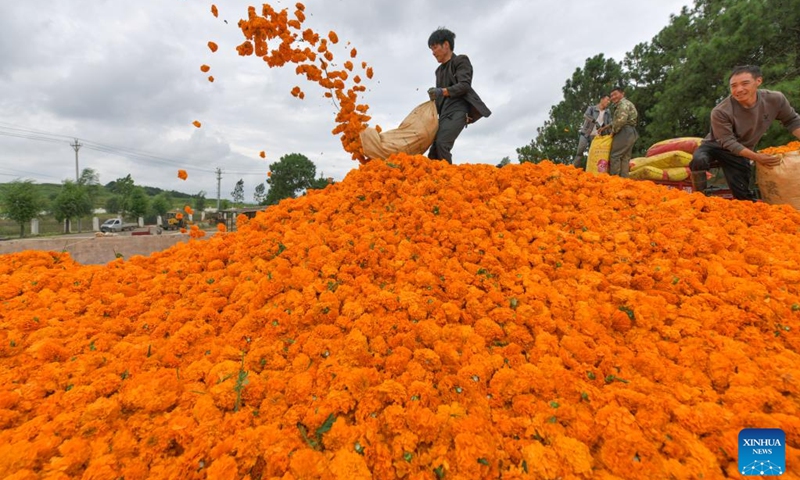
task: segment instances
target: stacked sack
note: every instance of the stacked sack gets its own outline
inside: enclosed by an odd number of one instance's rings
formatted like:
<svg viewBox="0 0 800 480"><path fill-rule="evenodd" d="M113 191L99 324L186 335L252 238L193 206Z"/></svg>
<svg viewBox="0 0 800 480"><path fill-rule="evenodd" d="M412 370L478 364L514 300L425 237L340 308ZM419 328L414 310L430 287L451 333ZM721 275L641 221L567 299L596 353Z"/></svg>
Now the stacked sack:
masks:
<svg viewBox="0 0 800 480"><path fill-rule="evenodd" d="M681 137L661 141L654 144L647 150L645 157L634 158L630 162L630 178L635 179L661 181L680 181L687 180L690 176L689 164L693 153L703 140L698 137Z"/></svg>

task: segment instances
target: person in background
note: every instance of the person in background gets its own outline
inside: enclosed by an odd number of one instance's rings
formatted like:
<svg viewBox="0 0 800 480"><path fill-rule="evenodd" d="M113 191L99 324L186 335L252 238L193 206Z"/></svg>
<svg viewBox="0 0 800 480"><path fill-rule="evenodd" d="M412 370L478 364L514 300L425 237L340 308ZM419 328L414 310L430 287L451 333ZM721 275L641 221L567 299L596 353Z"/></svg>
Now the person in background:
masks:
<svg viewBox="0 0 800 480"><path fill-rule="evenodd" d="M614 87L609 95L611 101L614 106L611 124L604 126L598 130L601 134L606 131L610 131L613 137L609 161L609 174L628 178L629 170L629 164L634 144L639 137L635 127L638 119L638 113L633 103L626 99L624 89L620 87Z"/></svg>
<svg viewBox="0 0 800 480"><path fill-rule="evenodd" d="M432 33L428 40L428 46L439 64L435 72L436 86L428 90L429 98L435 102L439 119L438 130L428 154L428 158L444 160L452 164L452 156L451 151L457 138L465 127L483 117L488 117L491 113L472 87L473 68L467 55L455 55L454 50L455 33L440 27Z"/></svg>
<svg viewBox="0 0 800 480"><path fill-rule="evenodd" d="M796 138L800 139L800 117L782 93L758 88L762 84L763 74L757 65L736 66L729 77L729 86L731 94L720 102L711 112L711 130L695 151L690 166L694 190L703 192L707 187L707 174L712 160L716 160L722 169L729 187L735 199L755 201L755 194L750 189L750 180L752 173L751 161L762 167L771 168L780 164L780 157L755 152L755 147L773 122L778 119Z"/></svg>
<svg viewBox="0 0 800 480"><path fill-rule="evenodd" d="M603 95L598 104L589 106L583 114L583 124L578 134L578 149L575 153L575 157L572 161L572 166L586 171L586 159L583 155L598 133L598 129L611 123L611 112L608 108L608 105L611 101L607 95Z"/></svg>

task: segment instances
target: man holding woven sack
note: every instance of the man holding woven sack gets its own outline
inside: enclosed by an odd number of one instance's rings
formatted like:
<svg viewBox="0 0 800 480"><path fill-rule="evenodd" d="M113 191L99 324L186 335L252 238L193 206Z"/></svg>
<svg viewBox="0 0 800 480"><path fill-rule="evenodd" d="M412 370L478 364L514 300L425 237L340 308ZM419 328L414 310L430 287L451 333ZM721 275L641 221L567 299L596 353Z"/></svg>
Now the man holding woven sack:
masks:
<svg viewBox="0 0 800 480"><path fill-rule="evenodd" d="M600 133L609 129L613 137L609 161L609 174L624 177L629 177L629 165L633 148L638 136L636 129L638 118L638 113L633 103L626 99L624 89L620 87L614 87L610 93L610 98L615 107L613 112L612 123L600 129Z"/></svg>
<svg viewBox="0 0 800 480"><path fill-rule="evenodd" d="M457 138L465 127L483 117L488 117L491 112L472 88L473 67L467 55L455 55L454 50L455 33L440 27L429 36L428 45L433 55L439 64L435 72L436 86L428 90L429 98L435 102L439 118L438 129L428 155L429 159L440 159L452 164L452 156L451 151Z"/></svg>
<svg viewBox="0 0 800 480"><path fill-rule="evenodd" d="M774 120L778 120L796 137L800 140L800 117L782 93L768 90L758 90L764 78L759 67L752 65L735 67L729 78L730 95L720 102L711 112L711 131L695 151L690 166L695 191L705 191L707 184L707 174L712 160L719 162L734 198L740 200L755 200L755 194L749 189L752 172L751 161L762 167L771 168L780 164L780 157L756 152L755 147Z"/></svg>

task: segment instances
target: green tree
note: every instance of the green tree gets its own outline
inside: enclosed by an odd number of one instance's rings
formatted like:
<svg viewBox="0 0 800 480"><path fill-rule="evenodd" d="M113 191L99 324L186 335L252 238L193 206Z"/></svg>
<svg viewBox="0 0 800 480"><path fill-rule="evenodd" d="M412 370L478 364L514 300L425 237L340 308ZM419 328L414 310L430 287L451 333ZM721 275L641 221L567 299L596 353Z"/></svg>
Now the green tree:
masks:
<svg viewBox="0 0 800 480"><path fill-rule="evenodd" d="M105 208L106 212L115 214L119 214L123 211L121 199L118 195L115 195L110 197L106 200L104 208Z"/></svg>
<svg viewBox="0 0 800 480"><path fill-rule="evenodd" d="M107 188L118 197L118 207L116 211L119 214L124 217L126 216L131 207L131 198L136 188L135 183L130 174L125 177L119 178L107 185Z"/></svg>
<svg viewBox="0 0 800 480"><path fill-rule="evenodd" d="M150 209L151 215L155 217L161 216L163 220L167 212L172 209L172 204L171 200L167 194L162 192L152 198L150 202Z"/></svg>
<svg viewBox="0 0 800 480"><path fill-rule="evenodd" d="M70 232L70 224L73 218L77 218L91 214L93 210L92 202L86 188L71 180L65 180L59 193L53 201L53 215L59 222L67 220L66 232Z"/></svg>
<svg viewBox="0 0 800 480"><path fill-rule="evenodd" d="M579 129L583 122L583 116L587 107L597 103L602 96L608 94L612 87L624 81L621 65L612 59L606 59L602 53L586 60L583 69L578 67L562 89L563 99L551 108L549 118L537 131L537 135L530 144L517 149L519 163L530 162L537 163L545 159L558 163L571 163L577 147Z"/></svg>
<svg viewBox="0 0 800 480"><path fill-rule="evenodd" d="M206 207L206 192L201 189L194 197L194 210L199 213L204 211Z"/></svg>
<svg viewBox="0 0 800 480"><path fill-rule="evenodd" d="M4 215L20 225L20 237L24 237L24 230L25 224L38 217L45 205L43 198L39 189L32 180L21 180L17 179L7 184L0 191L0 206Z"/></svg>
<svg viewBox="0 0 800 480"><path fill-rule="evenodd" d="M101 189L99 174L92 168L83 169L79 178L77 184L85 189L93 205L99 196Z"/></svg>
<svg viewBox="0 0 800 480"><path fill-rule="evenodd" d="M239 205L243 204L244 200L244 184L243 179L240 179L235 185L234 189L231 193L232 198L234 205Z"/></svg>
<svg viewBox="0 0 800 480"><path fill-rule="evenodd" d="M261 205L264 200L266 196L266 189L264 183L260 183L255 187L254 194L254 199L255 203Z"/></svg>
<svg viewBox="0 0 800 480"><path fill-rule="evenodd" d="M501 160L496 167L501 168L511 163L511 161L510 157L506 156L501 159Z"/></svg>
<svg viewBox="0 0 800 480"><path fill-rule="evenodd" d="M323 175L311 181L306 190L320 190L325 188L329 185L333 183L332 179L328 178Z"/></svg>
<svg viewBox="0 0 800 480"><path fill-rule="evenodd" d="M129 199L127 212L134 218L143 217L147 214L149 207L149 199L143 188L139 187L135 187L131 193Z"/></svg>
<svg viewBox="0 0 800 480"><path fill-rule="evenodd" d="M307 157L301 154L293 153L282 156L278 162L271 163L269 167L272 174L267 181L270 187L265 200L265 204L270 205L274 205L286 198L295 198L299 194L310 187L315 178L316 172L316 167Z"/></svg>
<svg viewBox="0 0 800 480"><path fill-rule="evenodd" d="M639 113L639 137L633 155L640 155L655 142L680 136L706 136L710 127L710 113L714 106L729 94L728 77L734 66L748 64L760 65L764 73L764 88L782 91L794 106L800 105L800 13L795 2L780 0L695 0L693 6L683 8L679 14L671 16L668 24L651 41L637 44L624 57L619 69L606 68L611 77L597 76L598 85L617 78L627 88L625 96L635 104ZM531 143L517 150L521 161L537 161L543 158L561 160L577 139L576 122L564 120L578 107L570 99L577 98L586 103L576 87L593 83L592 74L582 79L573 76L564 89L564 100L551 108L550 115ZM783 144L792 137L780 124L773 124L762 140L761 146ZM591 68L588 64L576 74L605 71Z"/></svg>

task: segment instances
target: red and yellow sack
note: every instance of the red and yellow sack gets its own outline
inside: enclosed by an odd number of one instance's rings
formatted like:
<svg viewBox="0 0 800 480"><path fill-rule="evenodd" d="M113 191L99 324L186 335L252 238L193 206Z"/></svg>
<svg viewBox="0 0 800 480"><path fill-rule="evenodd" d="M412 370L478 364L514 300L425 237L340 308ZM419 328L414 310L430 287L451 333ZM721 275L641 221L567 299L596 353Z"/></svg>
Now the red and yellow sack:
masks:
<svg viewBox="0 0 800 480"><path fill-rule="evenodd" d="M676 167L663 169L651 166L646 166L630 172L629 177L633 179L646 180L659 180L680 181L688 179L690 175L690 171L689 167Z"/></svg>
<svg viewBox="0 0 800 480"><path fill-rule="evenodd" d="M685 152L691 154L695 151L702 141L703 139L699 137L679 137L658 142L654 144L647 150L646 155L648 157L658 155L666 152L679 151Z"/></svg>
<svg viewBox="0 0 800 480"><path fill-rule="evenodd" d="M690 163L692 159L692 154L681 151L669 151L653 156L635 158L630 161L630 169L631 173L635 170L648 166L662 169L682 167L687 167Z"/></svg>

